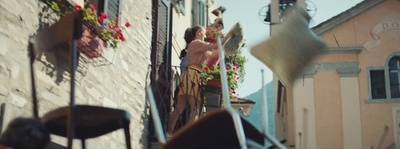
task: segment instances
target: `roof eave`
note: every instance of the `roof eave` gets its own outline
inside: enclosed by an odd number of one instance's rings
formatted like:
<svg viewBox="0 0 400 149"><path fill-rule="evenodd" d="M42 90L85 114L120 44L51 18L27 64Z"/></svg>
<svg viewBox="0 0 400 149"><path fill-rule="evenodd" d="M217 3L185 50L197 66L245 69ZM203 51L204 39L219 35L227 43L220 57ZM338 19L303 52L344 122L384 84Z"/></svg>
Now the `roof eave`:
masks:
<svg viewBox="0 0 400 149"><path fill-rule="evenodd" d="M312 28L315 34L320 35L333 28L341 24L358 15L363 12L380 3L384 1L385 0L366 0L345 11L331 18L324 22L323 22L316 26Z"/></svg>

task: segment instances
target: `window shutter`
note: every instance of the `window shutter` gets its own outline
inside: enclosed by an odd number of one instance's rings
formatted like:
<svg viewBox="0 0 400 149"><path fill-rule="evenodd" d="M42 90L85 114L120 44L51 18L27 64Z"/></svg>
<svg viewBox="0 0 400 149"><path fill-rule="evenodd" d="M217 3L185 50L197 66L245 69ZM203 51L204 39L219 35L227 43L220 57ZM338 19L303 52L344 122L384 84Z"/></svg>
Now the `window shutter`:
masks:
<svg viewBox="0 0 400 149"><path fill-rule="evenodd" d="M389 68L390 92L391 97L389 98L400 98L400 57L394 57L390 59L389 62L388 66Z"/></svg>
<svg viewBox="0 0 400 149"><path fill-rule="evenodd" d="M206 14L205 10L205 6L206 6L204 2L202 1L200 1L199 4L199 10L200 8L199 15L199 24L203 26L207 25L205 23L205 12Z"/></svg>
<svg viewBox="0 0 400 149"><path fill-rule="evenodd" d="M198 7L197 3L198 1L197 0L193 0L192 3L192 26L195 25L199 24L198 23L197 19L198 21L198 14L197 9L198 9L197 5Z"/></svg>
<svg viewBox="0 0 400 149"><path fill-rule="evenodd" d="M106 0L105 7L105 12L107 15L109 19L114 20L115 20L115 18L119 17L120 7L120 0Z"/></svg>

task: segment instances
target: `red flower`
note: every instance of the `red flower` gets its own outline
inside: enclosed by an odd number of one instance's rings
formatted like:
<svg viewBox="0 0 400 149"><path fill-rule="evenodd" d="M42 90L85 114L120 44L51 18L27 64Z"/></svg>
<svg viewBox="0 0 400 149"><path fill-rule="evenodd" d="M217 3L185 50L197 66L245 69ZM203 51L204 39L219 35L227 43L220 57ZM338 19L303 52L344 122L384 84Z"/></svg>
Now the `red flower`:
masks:
<svg viewBox="0 0 400 149"><path fill-rule="evenodd" d="M103 12L102 11L98 17L98 21L101 23L105 22L104 21L107 17L107 15Z"/></svg>
<svg viewBox="0 0 400 149"><path fill-rule="evenodd" d="M209 71L209 68L206 66L205 65L203 69L207 72Z"/></svg>
<svg viewBox="0 0 400 149"><path fill-rule="evenodd" d="M76 11L82 10L82 7L79 5L75 4L73 7L75 12Z"/></svg>
<svg viewBox="0 0 400 149"><path fill-rule="evenodd" d="M230 70L230 66L226 66L226 70Z"/></svg>
<svg viewBox="0 0 400 149"><path fill-rule="evenodd" d="M131 28L131 24L128 22L126 22L125 26L129 28L130 26Z"/></svg>
<svg viewBox="0 0 400 149"><path fill-rule="evenodd" d="M120 37L121 41L125 41L125 38L122 33Z"/></svg>
<svg viewBox="0 0 400 149"><path fill-rule="evenodd" d="M118 24L119 19L117 16L115 19L116 24L117 22Z"/></svg>

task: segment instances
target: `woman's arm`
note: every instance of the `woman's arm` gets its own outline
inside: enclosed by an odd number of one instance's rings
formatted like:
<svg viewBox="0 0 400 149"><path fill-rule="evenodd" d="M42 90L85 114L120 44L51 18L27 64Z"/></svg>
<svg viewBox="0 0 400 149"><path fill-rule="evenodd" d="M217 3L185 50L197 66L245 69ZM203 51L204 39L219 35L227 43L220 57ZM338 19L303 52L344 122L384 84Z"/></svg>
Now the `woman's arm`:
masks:
<svg viewBox="0 0 400 149"><path fill-rule="evenodd" d="M217 49L218 47L218 43L210 43L204 47L208 50ZM232 36L232 32L231 31L227 33L224 37L224 39L223 37L221 42L223 46L224 43L225 44L226 41Z"/></svg>
<svg viewBox="0 0 400 149"><path fill-rule="evenodd" d="M189 44L188 49L190 51L194 53L197 52L202 52L213 51L213 49L217 49L218 48L218 44L216 43L211 43L203 41L193 41L193 42ZM224 44L232 35L232 34L230 31L222 40L222 44Z"/></svg>

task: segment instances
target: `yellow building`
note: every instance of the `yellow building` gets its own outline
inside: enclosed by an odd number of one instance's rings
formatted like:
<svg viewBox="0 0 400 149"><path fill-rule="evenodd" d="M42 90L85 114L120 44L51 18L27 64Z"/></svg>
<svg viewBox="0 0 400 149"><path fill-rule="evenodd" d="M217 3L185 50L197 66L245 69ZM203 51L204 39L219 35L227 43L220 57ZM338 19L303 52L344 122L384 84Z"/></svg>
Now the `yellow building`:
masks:
<svg viewBox="0 0 400 149"><path fill-rule="evenodd" d="M385 148L396 145L396 148L400 148L400 133L399 129L400 121L400 70L400 0L366 0L315 27L312 30L327 43L329 52L317 58L314 64L307 68L301 76L297 79L292 87L284 87L276 78L274 79L276 95L276 111L275 115L276 137L285 142L288 147L301 148L344 148L348 149L365 148Z"/></svg>

